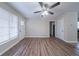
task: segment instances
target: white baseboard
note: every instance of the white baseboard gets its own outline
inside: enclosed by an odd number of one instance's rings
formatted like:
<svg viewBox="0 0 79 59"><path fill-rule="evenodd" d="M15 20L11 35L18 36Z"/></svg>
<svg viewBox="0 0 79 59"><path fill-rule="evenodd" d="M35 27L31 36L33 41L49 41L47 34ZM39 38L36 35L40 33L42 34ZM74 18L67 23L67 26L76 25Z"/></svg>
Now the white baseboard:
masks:
<svg viewBox="0 0 79 59"><path fill-rule="evenodd" d="M79 43L76 41L67 41L63 39L61 39L57 37L55 38L57 38L64 41L64 42L71 43Z"/></svg>
<svg viewBox="0 0 79 59"><path fill-rule="evenodd" d="M10 49L15 45L21 41L22 40L19 40L7 48L2 52L0 52L0 55L4 54L4 53Z"/></svg>
<svg viewBox="0 0 79 59"><path fill-rule="evenodd" d="M72 41L62 40L68 43L77 43L77 41Z"/></svg>
<svg viewBox="0 0 79 59"><path fill-rule="evenodd" d="M64 42L71 43L77 43L77 41L66 41Z"/></svg>
<svg viewBox="0 0 79 59"><path fill-rule="evenodd" d="M26 38L49 38L49 36L26 36Z"/></svg>

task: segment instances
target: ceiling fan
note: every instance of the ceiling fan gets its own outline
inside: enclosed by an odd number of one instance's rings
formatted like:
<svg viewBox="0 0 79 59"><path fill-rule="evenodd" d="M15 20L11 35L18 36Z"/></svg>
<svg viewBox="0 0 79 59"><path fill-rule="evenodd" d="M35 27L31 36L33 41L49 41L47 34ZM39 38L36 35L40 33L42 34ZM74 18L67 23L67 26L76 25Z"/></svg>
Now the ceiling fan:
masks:
<svg viewBox="0 0 79 59"><path fill-rule="evenodd" d="M42 16L50 14L52 15L55 14L51 11L48 11L51 9L61 4L59 3L61 2L56 2L56 3L50 6L47 4L42 2L38 2L42 9L43 10L36 11L33 13L38 13L42 12L41 16L44 17Z"/></svg>

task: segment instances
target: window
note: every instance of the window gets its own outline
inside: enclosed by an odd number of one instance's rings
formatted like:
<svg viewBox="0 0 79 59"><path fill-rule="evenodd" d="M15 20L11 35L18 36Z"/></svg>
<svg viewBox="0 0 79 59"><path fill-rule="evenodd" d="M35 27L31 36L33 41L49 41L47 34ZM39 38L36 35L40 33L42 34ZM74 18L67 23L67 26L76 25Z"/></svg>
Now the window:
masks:
<svg viewBox="0 0 79 59"><path fill-rule="evenodd" d="M14 15L12 15L10 19L10 26L9 24L10 28L10 39L15 39L18 35L18 17Z"/></svg>
<svg viewBox="0 0 79 59"><path fill-rule="evenodd" d="M4 44L3 43L8 41L12 39L16 39L14 38L18 37L18 17L16 15L12 14L1 8L0 9L0 44Z"/></svg>
<svg viewBox="0 0 79 59"><path fill-rule="evenodd" d="M0 17L0 43L5 41L8 40L9 40L9 29L8 20L4 19L1 19Z"/></svg>
<svg viewBox="0 0 79 59"><path fill-rule="evenodd" d="M77 22L77 27L79 30L79 22Z"/></svg>

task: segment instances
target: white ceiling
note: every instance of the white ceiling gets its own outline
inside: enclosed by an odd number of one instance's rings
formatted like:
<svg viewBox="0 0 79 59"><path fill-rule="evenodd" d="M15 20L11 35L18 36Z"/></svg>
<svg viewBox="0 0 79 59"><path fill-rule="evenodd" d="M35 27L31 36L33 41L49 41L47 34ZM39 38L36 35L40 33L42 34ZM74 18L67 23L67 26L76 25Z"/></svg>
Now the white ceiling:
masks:
<svg viewBox="0 0 79 59"><path fill-rule="evenodd" d="M36 11L41 10L41 8L39 4L37 3L39 2L10 2L11 5L21 13L25 15L26 17L31 18L39 18L41 14L41 13L36 14L32 12ZM76 12L77 11L78 13L79 9L79 2L61 2L61 4L60 5L56 7L51 9L52 12L54 12L54 15L50 15L50 14L44 17L47 19L54 20L58 17L59 17L64 14L64 13L73 11ZM45 2L48 3L50 5L51 5L56 2Z"/></svg>

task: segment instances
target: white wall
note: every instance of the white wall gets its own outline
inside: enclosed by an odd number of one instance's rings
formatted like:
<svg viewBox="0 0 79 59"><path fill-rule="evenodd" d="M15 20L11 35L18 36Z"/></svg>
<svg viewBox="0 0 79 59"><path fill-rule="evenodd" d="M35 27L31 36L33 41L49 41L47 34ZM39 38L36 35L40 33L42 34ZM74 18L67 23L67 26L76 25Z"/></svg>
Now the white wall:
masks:
<svg viewBox="0 0 79 59"><path fill-rule="evenodd" d="M69 12L65 14L57 20L56 21L56 37L57 37L67 42L72 43L77 43L77 12Z"/></svg>
<svg viewBox="0 0 79 59"><path fill-rule="evenodd" d="M78 17L76 16L78 16L77 12L73 12L66 14L64 20L65 18L65 26L64 24L65 28L65 34L64 34L66 39L65 40L69 42L77 42L77 21Z"/></svg>
<svg viewBox="0 0 79 59"><path fill-rule="evenodd" d="M19 27L19 39L23 39L25 36L25 22L26 18L25 20L24 18L20 16L19 19L19 25L18 23Z"/></svg>
<svg viewBox="0 0 79 59"><path fill-rule="evenodd" d="M21 22L21 20L25 21L25 18L23 16L21 16L21 14L18 13L16 10L13 9L8 4L5 4L5 3L0 3L0 8L2 8L10 13L11 13L15 15L18 17L18 20L19 20L19 24L18 24L19 27L18 27L18 32L19 32L19 34L17 38L9 41L7 43L4 43L4 44L0 45L0 55L1 55L16 44L24 38L25 32L24 31L26 30L23 28L22 30L21 27L23 26L24 27L25 26L25 22L24 25L21 26L20 24L21 24L20 22ZM22 36L21 36L22 33ZM5 14L3 13L3 14ZM22 19L20 20L20 19ZM21 31L20 31L21 30Z"/></svg>
<svg viewBox="0 0 79 59"><path fill-rule="evenodd" d="M26 37L49 37L49 21L48 21L44 19L41 19L37 18L35 19L30 19L26 21Z"/></svg>
<svg viewBox="0 0 79 59"><path fill-rule="evenodd" d="M56 20L55 25L56 23L56 31L55 36L63 40L64 40L64 19L58 19L60 20Z"/></svg>

